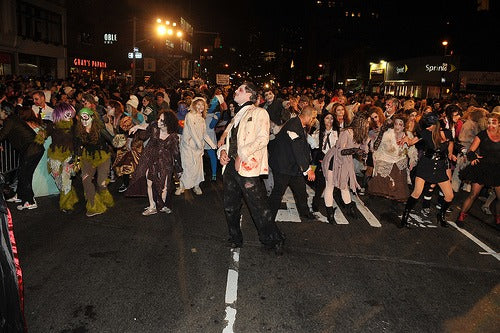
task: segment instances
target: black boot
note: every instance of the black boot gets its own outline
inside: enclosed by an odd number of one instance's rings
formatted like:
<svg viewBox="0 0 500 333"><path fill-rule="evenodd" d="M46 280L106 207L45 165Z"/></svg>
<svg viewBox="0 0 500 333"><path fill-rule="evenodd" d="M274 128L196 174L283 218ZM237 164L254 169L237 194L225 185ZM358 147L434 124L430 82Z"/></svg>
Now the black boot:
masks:
<svg viewBox="0 0 500 333"><path fill-rule="evenodd" d="M347 209L347 215L352 218L355 219L360 219L361 217L361 216L358 210L357 210L355 202L350 202L350 203L346 205Z"/></svg>
<svg viewBox="0 0 500 333"><path fill-rule="evenodd" d="M338 207L332 208L334 207L326 207L326 210L328 223L332 224L336 224L335 218L334 215L335 211L337 208Z"/></svg>
<svg viewBox="0 0 500 333"><path fill-rule="evenodd" d="M445 219L445 215L447 210L451 204L451 202L447 202L443 200L441 204L441 206L440 210L437 214L437 220L440 224L443 227L447 227L449 226Z"/></svg>
<svg viewBox="0 0 500 333"><path fill-rule="evenodd" d="M312 205L311 206L312 212L319 212L320 208L319 200L314 196L312 201Z"/></svg>
<svg viewBox="0 0 500 333"><path fill-rule="evenodd" d="M403 213L401 221L398 227L401 228L408 226L408 220L409 214L418 201L418 199L416 199L411 196L410 196L407 201L406 204L405 209Z"/></svg>

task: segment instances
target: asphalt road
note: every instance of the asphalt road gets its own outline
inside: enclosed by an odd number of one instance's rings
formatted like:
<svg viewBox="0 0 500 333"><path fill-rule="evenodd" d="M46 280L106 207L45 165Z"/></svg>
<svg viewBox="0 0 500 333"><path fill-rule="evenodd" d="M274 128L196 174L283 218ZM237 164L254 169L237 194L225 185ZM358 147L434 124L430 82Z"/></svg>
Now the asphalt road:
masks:
<svg viewBox="0 0 500 333"><path fill-rule="evenodd" d="M381 198L360 197L381 225L377 227L364 218L330 226L320 214L316 222L296 222L291 194L285 195L283 206L278 224L287 237L283 256L262 249L246 207L242 218L244 246L236 251L226 246L227 233L222 206L222 185L220 181L202 183L203 196L196 196L190 191L174 199L174 213L144 217L140 214L147 203L147 198L126 198L117 192L118 183L109 185L117 204L105 214L87 218L81 204L75 213L66 216L57 210L58 197L38 198L39 209L19 212L10 204L25 283L25 311L29 332L426 332L497 332L500 325L500 277L499 232L493 225L493 218L482 214L476 202L464 231L436 226L435 219L425 220L416 212L413 229L399 229L394 225L404 206ZM455 205L447 219L454 220L459 212Z"/></svg>

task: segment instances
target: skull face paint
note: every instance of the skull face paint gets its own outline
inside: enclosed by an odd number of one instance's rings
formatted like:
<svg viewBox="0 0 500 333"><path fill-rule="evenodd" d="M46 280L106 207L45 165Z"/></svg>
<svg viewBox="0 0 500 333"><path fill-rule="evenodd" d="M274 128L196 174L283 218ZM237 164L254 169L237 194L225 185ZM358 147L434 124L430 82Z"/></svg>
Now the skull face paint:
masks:
<svg viewBox="0 0 500 333"><path fill-rule="evenodd" d="M86 113L82 113L80 116L82 124L85 127L90 127L92 123L93 120L91 116Z"/></svg>
<svg viewBox="0 0 500 333"><path fill-rule="evenodd" d="M70 121L73 117L73 112L69 110L65 112L64 115L64 121Z"/></svg>

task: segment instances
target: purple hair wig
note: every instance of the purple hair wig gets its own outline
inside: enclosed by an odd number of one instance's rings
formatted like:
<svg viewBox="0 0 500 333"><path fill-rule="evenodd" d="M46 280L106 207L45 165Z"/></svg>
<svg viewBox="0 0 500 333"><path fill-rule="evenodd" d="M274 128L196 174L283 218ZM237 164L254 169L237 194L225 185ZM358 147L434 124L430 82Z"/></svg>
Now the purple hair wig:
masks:
<svg viewBox="0 0 500 333"><path fill-rule="evenodd" d="M71 112L71 116L73 119L76 113L76 112L74 108L71 104L65 103L59 103L54 109L52 114L53 120L54 123L61 121L65 119L65 115L67 112Z"/></svg>

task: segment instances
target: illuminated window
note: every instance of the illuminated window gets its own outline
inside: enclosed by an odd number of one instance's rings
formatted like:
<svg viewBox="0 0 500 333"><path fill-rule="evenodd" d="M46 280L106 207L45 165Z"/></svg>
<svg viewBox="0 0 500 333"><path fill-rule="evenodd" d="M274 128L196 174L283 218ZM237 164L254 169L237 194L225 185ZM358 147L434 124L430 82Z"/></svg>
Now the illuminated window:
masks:
<svg viewBox="0 0 500 333"><path fill-rule="evenodd" d="M345 12L345 15L346 17L349 16L349 12Z"/></svg>
<svg viewBox="0 0 500 333"><path fill-rule="evenodd" d="M361 13L359 11L357 15L359 17L361 17Z"/></svg>

